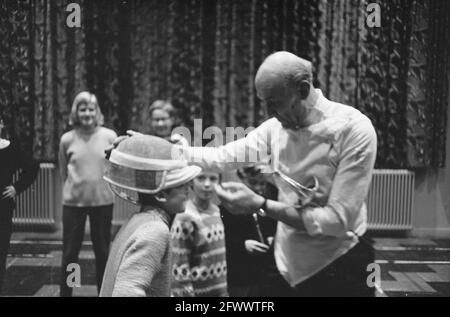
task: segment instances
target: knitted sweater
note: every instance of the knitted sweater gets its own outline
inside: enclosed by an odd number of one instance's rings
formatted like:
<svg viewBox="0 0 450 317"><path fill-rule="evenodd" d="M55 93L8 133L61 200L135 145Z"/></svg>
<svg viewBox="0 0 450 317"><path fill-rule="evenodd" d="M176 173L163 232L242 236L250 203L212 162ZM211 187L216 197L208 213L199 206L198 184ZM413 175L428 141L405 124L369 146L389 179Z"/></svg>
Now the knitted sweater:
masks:
<svg viewBox="0 0 450 317"><path fill-rule="evenodd" d="M173 266L172 271L172 295L176 297L199 296L212 296L216 297L227 296L227 271L225 245L224 229L219 210L217 206L213 205L211 210L204 212L200 212L192 201L188 201L185 213L176 215L172 229Z"/></svg>
<svg viewBox="0 0 450 317"><path fill-rule="evenodd" d="M104 275L102 286L100 293L100 297L143 297L145 296L152 297L170 296L170 275L171 259L170 236L170 218L164 211L157 209L150 209L146 211L134 214L126 225L120 230L114 242L109 256Z"/></svg>
<svg viewBox="0 0 450 317"><path fill-rule="evenodd" d="M106 162L104 150L109 147L117 136L115 132L109 129L102 127L98 127L90 133L83 132L81 129L75 129L66 133L61 137L59 153L59 161L61 176L64 183L63 190L63 204L69 206L86 207L108 205L114 203L114 196L111 190L103 178Z"/></svg>

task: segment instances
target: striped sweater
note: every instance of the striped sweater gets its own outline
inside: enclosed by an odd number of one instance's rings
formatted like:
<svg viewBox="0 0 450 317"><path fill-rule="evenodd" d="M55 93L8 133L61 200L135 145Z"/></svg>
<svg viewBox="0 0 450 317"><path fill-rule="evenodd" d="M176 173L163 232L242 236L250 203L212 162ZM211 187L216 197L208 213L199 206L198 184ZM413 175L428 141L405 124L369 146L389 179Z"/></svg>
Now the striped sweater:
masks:
<svg viewBox="0 0 450 317"><path fill-rule="evenodd" d="M224 229L218 206L212 205L212 209L205 212L200 212L191 200L186 205L186 212L176 216L171 230L173 259L172 276L172 296L178 297L199 296L221 297L228 296L227 287L227 272L225 246Z"/></svg>

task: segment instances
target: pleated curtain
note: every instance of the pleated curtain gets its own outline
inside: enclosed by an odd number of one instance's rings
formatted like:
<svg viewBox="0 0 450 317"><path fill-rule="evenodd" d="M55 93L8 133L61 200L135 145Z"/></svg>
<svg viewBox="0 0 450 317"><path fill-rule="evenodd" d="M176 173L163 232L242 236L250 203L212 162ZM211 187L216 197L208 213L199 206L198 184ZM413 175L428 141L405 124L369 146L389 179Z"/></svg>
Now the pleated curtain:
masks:
<svg viewBox="0 0 450 317"><path fill-rule="evenodd" d="M0 0L0 114L8 124L8 133L40 161L56 161L59 138L68 128L68 117L73 99L79 91L88 90L96 94L105 117L105 125L123 134L129 128L146 131L146 123L142 121L144 108L155 99L169 99L179 111L183 124L192 129L194 119L203 118L203 128L214 125L222 129L228 126L256 126L268 117L255 94L254 77L257 68L268 54L278 50L287 50L312 61L314 65L314 83L330 99L353 106L369 116L377 130L378 140L377 168L416 168L444 166L449 64L450 0L380 0L381 28L371 28L366 25L368 0L149 0L145 1L67 0ZM69 28L66 24L67 4L77 2L81 8L81 28Z"/></svg>

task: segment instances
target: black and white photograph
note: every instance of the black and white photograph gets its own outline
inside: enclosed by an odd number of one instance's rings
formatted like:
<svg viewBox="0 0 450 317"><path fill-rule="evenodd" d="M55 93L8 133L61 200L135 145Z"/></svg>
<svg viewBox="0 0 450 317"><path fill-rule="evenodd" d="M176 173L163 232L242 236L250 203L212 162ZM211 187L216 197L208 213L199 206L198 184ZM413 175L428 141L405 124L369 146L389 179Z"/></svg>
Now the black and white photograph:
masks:
<svg viewBox="0 0 450 317"><path fill-rule="evenodd" d="M281 298L312 297L450 297L450 0L0 0L0 297L168 297L171 303L160 308L175 312L282 312Z"/></svg>

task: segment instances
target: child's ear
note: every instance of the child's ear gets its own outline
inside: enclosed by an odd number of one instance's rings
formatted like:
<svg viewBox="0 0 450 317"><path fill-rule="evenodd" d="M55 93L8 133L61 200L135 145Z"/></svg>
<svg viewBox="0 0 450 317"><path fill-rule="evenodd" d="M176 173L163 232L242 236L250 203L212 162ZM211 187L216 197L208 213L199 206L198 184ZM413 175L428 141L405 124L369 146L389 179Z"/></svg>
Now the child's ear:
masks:
<svg viewBox="0 0 450 317"><path fill-rule="evenodd" d="M154 196L157 201L161 203L167 202L167 196L168 196L166 192L165 191L161 191L154 195Z"/></svg>

